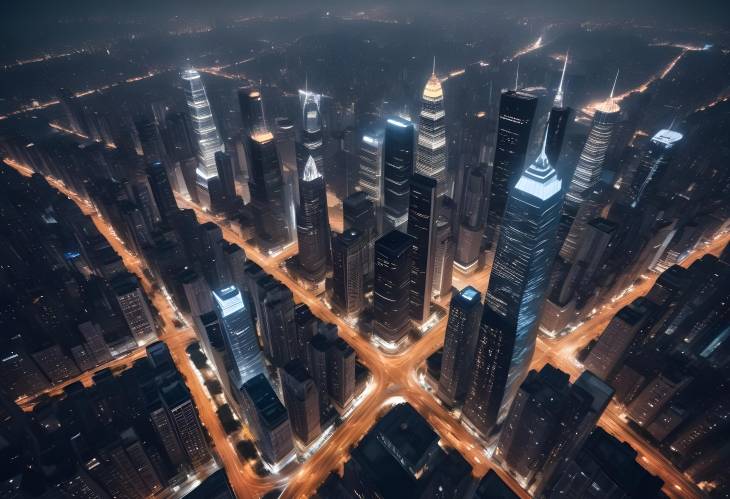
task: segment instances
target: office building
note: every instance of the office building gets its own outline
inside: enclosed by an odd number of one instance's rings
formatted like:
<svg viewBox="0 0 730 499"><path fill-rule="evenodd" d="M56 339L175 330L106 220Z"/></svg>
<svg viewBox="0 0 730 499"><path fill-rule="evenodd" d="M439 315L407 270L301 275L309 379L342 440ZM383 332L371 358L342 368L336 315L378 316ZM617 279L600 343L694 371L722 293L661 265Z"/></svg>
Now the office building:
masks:
<svg viewBox="0 0 730 499"><path fill-rule="evenodd" d="M320 108L322 95L307 90L299 90L299 100L301 111L302 126L299 139L296 144L297 169L300 178L303 176L309 159L312 158L316 166L315 170L320 171L324 171L324 155L325 151L321 109Z"/></svg>
<svg viewBox="0 0 730 499"><path fill-rule="evenodd" d="M364 235L359 229L346 229L342 234L335 234L332 240L333 268L333 288L332 299L334 304L341 313L347 316L356 316L364 309L366 304L365 300L364 269L366 265L367 249Z"/></svg>
<svg viewBox="0 0 730 499"><path fill-rule="evenodd" d="M374 285L373 306L374 311L373 326L373 333L383 340L392 343L402 340L410 330L410 277L412 261L412 252L413 238L402 232L394 230L379 238L375 243Z"/></svg>
<svg viewBox="0 0 730 499"><path fill-rule="evenodd" d="M297 344L296 327L294 319L294 311L295 307L291 290L281 283L270 278L259 280L260 288L257 293L257 297L261 304L261 310L258 314L260 332L263 342L264 352L271 363L277 367L282 367L289 361L295 358L299 349Z"/></svg>
<svg viewBox="0 0 730 499"><path fill-rule="evenodd" d="M631 206L635 208L644 200L653 199L666 174L670 163L683 138L682 134L671 130L663 129L656 133L649 142L631 182L630 192Z"/></svg>
<svg viewBox="0 0 730 499"><path fill-rule="evenodd" d="M415 169L415 173L435 179L437 183L436 193L439 198L450 192L447 175L446 166L447 158L444 101L443 91L440 80L435 73L435 60L434 69L431 76L427 82L422 94L421 107L418 124L417 151Z"/></svg>
<svg viewBox="0 0 730 499"><path fill-rule="evenodd" d="M355 394L356 382L356 355L354 350L343 338L337 338L332 340L326 354L327 370L327 379L328 393L336 408L341 412L347 409Z"/></svg>
<svg viewBox="0 0 730 499"><path fill-rule="evenodd" d="M211 210L218 213L228 211L234 208L237 198L235 183L235 174L231 155L225 152L219 151L214 156L217 174L217 197L211 197Z"/></svg>
<svg viewBox="0 0 730 499"><path fill-rule="evenodd" d="M408 233L413 239L410 292L410 318L417 323L421 323L427 320L430 314L431 291L433 287L433 279L435 255L435 227L438 207L437 202L437 183L435 179L418 174L414 174L411 180L409 209L408 216Z"/></svg>
<svg viewBox="0 0 730 499"><path fill-rule="evenodd" d="M271 465L279 463L287 458L293 451L292 431L289 416L287 410L282 404L267 379L262 373L248 380L241 388L241 394L242 404L260 453L264 461Z"/></svg>
<svg viewBox="0 0 730 499"><path fill-rule="evenodd" d="M362 237L365 245L364 252L363 272L365 284L368 289L372 288L374 261L374 247L376 236L378 232L378 217L375 205L367 196L364 192L357 192L344 199L343 206L344 229L357 229L362 232Z"/></svg>
<svg viewBox="0 0 730 499"><path fill-rule="evenodd" d="M136 276L129 274L122 274L115 278L112 284L116 298L125 320L133 336L137 343L141 343L155 336L156 330L154 320L146 296L140 286Z"/></svg>
<svg viewBox="0 0 730 499"><path fill-rule="evenodd" d="M321 433L320 420L320 406L318 390L313 380L308 373L304 363L299 359L295 359L286 364L283 368L279 369L279 373L282 384L283 400L289 414L293 434L305 445L311 442Z"/></svg>
<svg viewBox="0 0 730 499"><path fill-rule="evenodd" d="M384 219L388 230L404 226L408 218L410 183L413 172L415 155L414 150L414 125L409 121L399 118L389 118L386 123L383 151L384 177Z"/></svg>
<svg viewBox="0 0 730 499"><path fill-rule="evenodd" d="M488 195L490 181L486 167L479 167L470 169L466 183L460 208L460 218L458 228L458 237L454 259L456 267L463 273L473 272L477 268L482 243L482 239L486 226L489 199Z"/></svg>
<svg viewBox="0 0 730 499"><path fill-rule="evenodd" d="M452 407L462 402L465 397L476 344L477 334L482 313L481 294L471 286L467 286L452 297L446 329L438 392L439 398L448 406Z"/></svg>
<svg viewBox="0 0 730 499"><path fill-rule="evenodd" d="M249 311L249 305L244 301L240 292L234 285L213 293L218 313L224 334L223 337L229 362L233 368L235 385L239 386L255 376L265 372L263 357L258 341L254 324Z"/></svg>
<svg viewBox="0 0 730 499"><path fill-rule="evenodd" d="M508 91L501 94L496 147L493 162L487 228L488 243L491 244L496 241L509 195L523 171L528 147L530 143L530 135L537 105L537 98L527 93L515 91Z"/></svg>
<svg viewBox="0 0 730 499"><path fill-rule="evenodd" d="M163 164L159 162L150 163L146 170L147 178L159 213L162 220L168 223L172 217L178 210L178 208L168 176L168 174Z"/></svg>
<svg viewBox="0 0 730 499"><path fill-rule="evenodd" d="M266 123L262 97L261 93L258 89L240 88L237 92L238 99L241 116L244 129L247 136L265 133L269 128Z"/></svg>
<svg viewBox="0 0 730 499"><path fill-rule="evenodd" d="M372 134L363 134L360 145L359 160L359 166L357 182L355 189L359 192L363 192L374 205L379 208L383 206L384 188L383 155L384 137L384 132Z"/></svg>
<svg viewBox="0 0 730 499"><path fill-rule="evenodd" d="M189 392L182 381L176 381L169 385L163 386L160 390L163 402L169 413L177 435L184 451L193 466L197 467L209 461L212 457L195 407Z"/></svg>

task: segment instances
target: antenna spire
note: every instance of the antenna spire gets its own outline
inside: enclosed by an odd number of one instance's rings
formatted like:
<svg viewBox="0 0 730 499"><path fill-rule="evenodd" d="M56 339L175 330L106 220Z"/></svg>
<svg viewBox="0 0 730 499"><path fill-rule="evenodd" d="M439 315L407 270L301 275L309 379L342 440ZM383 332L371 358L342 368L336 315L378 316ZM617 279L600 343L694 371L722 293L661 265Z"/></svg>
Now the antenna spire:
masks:
<svg viewBox="0 0 730 499"><path fill-rule="evenodd" d="M519 74L520 60L518 59L517 69L516 70L515 85L514 89L516 92L518 88Z"/></svg>
<svg viewBox="0 0 730 499"><path fill-rule="evenodd" d="M433 58L433 62L432 75L436 76L435 75L436 58L436 57L434 54Z"/></svg>
<svg viewBox="0 0 730 499"><path fill-rule="evenodd" d="M611 91L610 95L609 100L613 99L616 86L620 70L620 68L618 68L617 71L613 85Z"/></svg>
<svg viewBox="0 0 730 499"><path fill-rule="evenodd" d="M554 106L562 108L564 103L563 100L564 96L563 89L564 79L566 71L569 56L569 52L566 51L564 63L562 71L559 85L554 101Z"/></svg>

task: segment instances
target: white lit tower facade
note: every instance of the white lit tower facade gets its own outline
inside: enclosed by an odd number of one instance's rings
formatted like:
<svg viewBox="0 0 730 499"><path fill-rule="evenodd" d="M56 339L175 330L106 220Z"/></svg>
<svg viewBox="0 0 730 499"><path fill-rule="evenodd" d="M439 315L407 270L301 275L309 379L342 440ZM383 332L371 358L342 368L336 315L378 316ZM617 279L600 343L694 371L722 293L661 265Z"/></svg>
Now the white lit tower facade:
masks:
<svg viewBox="0 0 730 499"><path fill-rule="evenodd" d="M296 145L297 166L300 179L302 176L306 165L310 157L314 159L318 171L323 171L324 161L324 154L322 121L320 107L321 95L306 90L299 90L299 96L302 113L302 125L300 139Z"/></svg>
<svg viewBox="0 0 730 499"><path fill-rule="evenodd" d="M427 82L422 95L422 106L418 122L417 150L415 172L435 179L437 183L437 197L442 197L448 193L448 183L446 167L447 157L445 122L444 99L442 85L435 73L435 66L434 71Z"/></svg>
<svg viewBox="0 0 730 499"><path fill-rule="evenodd" d="M614 128L620 117L620 108L613 97L616 83L616 79L609 98L596 107L591 127L585 144L578 161L565 198L561 223L561 235L566 235L559 255L568 262L572 262L587 224L592 217L578 217L578 212L581 206L599 182Z"/></svg>
<svg viewBox="0 0 730 499"><path fill-rule="evenodd" d="M562 183L547 156L544 142L541 154L522 174L509 195L499 236L478 336L471 380L463 413L471 425L485 434L505 417L518 387L527 374L534 353L539 313L547 290L550 268L556 252L556 238L563 198Z"/></svg>
<svg viewBox="0 0 730 499"><path fill-rule="evenodd" d="M189 69L183 72L182 77L193 134L197 145L197 156L196 183L198 187L198 196L201 203L205 208L210 208L209 184L211 179L217 178L218 174L215 159L215 152L224 152L224 147L213 117L210 105L200 75L196 70Z"/></svg>

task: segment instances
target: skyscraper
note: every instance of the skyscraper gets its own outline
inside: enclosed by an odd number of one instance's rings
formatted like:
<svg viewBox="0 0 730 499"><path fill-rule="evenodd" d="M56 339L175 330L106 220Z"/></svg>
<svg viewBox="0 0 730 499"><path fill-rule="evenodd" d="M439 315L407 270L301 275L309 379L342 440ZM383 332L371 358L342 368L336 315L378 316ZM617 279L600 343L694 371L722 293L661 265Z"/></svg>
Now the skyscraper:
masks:
<svg viewBox="0 0 730 499"><path fill-rule="evenodd" d="M394 230L379 238L375 243L374 287L373 304L374 309L373 330L374 334L387 342L398 342L409 332L410 326L409 304L410 276L412 261L412 252L413 238L402 232Z"/></svg>
<svg viewBox="0 0 730 499"><path fill-rule="evenodd" d="M213 293L224 334L224 341L229 361L233 368L235 385L239 386L258 374L265 372L262 353L258 343L255 327L247 305L244 301L240 292L235 286L230 286Z"/></svg>
<svg viewBox="0 0 730 499"><path fill-rule="evenodd" d="M657 132L652 138L640 162L637 170L632 180L630 190L631 206L635 208L645 199L651 199L665 175L674 152L683 138L683 135L675 131L664 129Z"/></svg>
<svg viewBox="0 0 730 499"><path fill-rule="evenodd" d="M161 162L154 162L149 165L146 170L148 181L161 217L164 221L169 222L173 214L179 210L170 184L167 172Z"/></svg>
<svg viewBox="0 0 730 499"><path fill-rule="evenodd" d="M379 133L371 134L363 134L360 145L359 162L359 173L357 181L356 190L365 193L370 201L379 208L383 203L383 185L384 181L383 174L383 156L384 134L381 130Z"/></svg>
<svg viewBox="0 0 730 499"><path fill-rule="evenodd" d="M264 133L269 129L266 123L264 112L262 95L260 91L256 89L244 88L240 88L237 93L242 120L246 135L252 135Z"/></svg>
<svg viewBox="0 0 730 499"><path fill-rule="evenodd" d="M537 105L537 98L526 93L515 91L507 91L501 95L496 148L494 157L489 206L487 234L489 243L496 241L509 194L522 173L527 152L530 141L530 135Z"/></svg>
<svg viewBox="0 0 730 499"><path fill-rule="evenodd" d="M562 202L562 183L547 157L544 141L542 151L538 157L523 173L510 193L497 246L477 343L477 356L467 399L464 415L483 433L489 432L490 427L504 418L516 391L528 370L535 348L538 315L547 289L550 268L555 254L555 238Z"/></svg>
<svg viewBox="0 0 730 499"><path fill-rule="evenodd" d="M449 406L453 406L464 400L468 386L468 380L472 363L482 309L481 294L471 286L467 286L452 297L450 307L444 342L444 346L439 383L438 394L442 401Z"/></svg>
<svg viewBox="0 0 730 499"><path fill-rule="evenodd" d="M431 291L433 286L435 228L437 212L437 183L436 179L418 174L414 174L411 180L409 209L408 216L408 234L414 238L412 257L410 292L410 315L412 320L418 323L426 321L430 314Z"/></svg>
<svg viewBox="0 0 730 499"><path fill-rule="evenodd" d="M290 241L290 228L288 224L288 217L284 182L273 135L269 132L252 135L249 144L250 157L249 188L255 219L255 224L257 243L263 250L271 253L280 249Z"/></svg>
<svg viewBox="0 0 730 499"><path fill-rule="evenodd" d="M437 198L447 194L448 188L448 181L446 167L447 156L446 149L445 117L443 92L440 80L435 73L435 60L432 74L425 86L422 96L422 106L418 123L417 153L415 171L416 173L433 178L437 181Z"/></svg>
<svg viewBox="0 0 730 499"><path fill-rule="evenodd" d="M388 229L398 228L404 225L408 218L408 214L410 182L413 173L414 163L414 127L411 122L400 118L391 118L387 120L385 131L383 151L384 171L384 215Z"/></svg>
<svg viewBox="0 0 730 499"><path fill-rule="evenodd" d="M454 229L454 221L456 217L457 208L450 197L444 196L441 201L439 212L434 229L434 245L433 250L434 256L432 290L432 296L437 297L444 296L451 292L452 286L453 266L456 247Z"/></svg>
<svg viewBox="0 0 730 499"><path fill-rule="evenodd" d="M214 155L219 186L218 195L215 199L211 194L211 209L215 212L221 212L229 210L233 207L237 197L235 185L235 174L231 156L227 153L219 151Z"/></svg>
<svg viewBox="0 0 730 499"><path fill-rule="evenodd" d="M548 135L546 149L546 153L550 162L556 169L562 180L567 172L565 168L560 168L559 158L565 134L570 118L572 110L564 105L564 93L563 89L564 81L568 60L568 54L566 53L560 81L548 119Z"/></svg>
<svg viewBox="0 0 730 499"><path fill-rule="evenodd" d="M344 228L349 229L353 228L362 231L362 237L365 243L363 270L365 284L368 289L372 287L374 259L374 245L377 232L377 221L376 208L373 203L364 192L356 192L344 199L343 206Z"/></svg>
<svg viewBox="0 0 730 499"><path fill-rule="evenodd" d="M454 260L457 268L463 272L470 272L476 269L479 257L482 239L486 226L489 200L487 196L489 189L489 180L486 168L478 167L470 170L464 191L464 195L460 209L461 217L459 221L458 238Z"/></svg>
<svg viewBox="0 0 730 499"><path fill-rule="evenodd" d="M198 163L196 171L196 181L199 188L198 195L201 202L206 207L210 208L210 197L208 191L209 180L217 177L216 165L214 156L216 152L223 151L224 147L217 129L203 83L197 70L189 69L183 72L182 77L188 108L188 112L191 120L193 134L197 143L197 153Z"/></svg>
<svg viewBox="0 0 730 499"><path fill-rule="evenodd" d="M314 382L301 359L295 359L286 364L283 368L279 369L280 377L282 381L282 391L285 405L289 414L293 434L303 443L307 444L311 442L321 433L320 420L320 407L318 391Z"/></svg>
<svg viewBox="0 0 730 499"><path fill-rule="evenodd" d="M587 196L599 181L614 128L620 116L620 108L613 98L616 83L615 79L609 98L596 108L589 134L578 161L565 198L561 223L561 232L567 234L560 250L561 257L567 261L572 262L586 224L590 220L576 220L580 205L585 201Z"/></svg>
<svg viewBox="0 0 730 499"><path fill-rule="evenodd" d="M366 241L363 232L352 227L339 234L335 234L332 241L333 265L333 302L342 313L348 316L356 316L365 308L365 293L364 279L365 259L367 255Z"/></svg>
<svg viewBox="0 0 730 499"><path fill-rule="evenodd" d="M327 372L328 392L337 409L341 412L346 409L354 397L356 380L356 355L354 350L343 338L336 338L327 351L326 359L327 365Z"/></svg>
<svg viewBox="0 0 730 499"><path fill-rule="evenodd" d="M315 282L321 281L324 277L328 263L331 259L330 246L330 229L327 205L325 181L318 169L315 159L310 156L299 180L299 187L300 201L297 213L297 230L299 249L298 260L305 279Z"/></svg>

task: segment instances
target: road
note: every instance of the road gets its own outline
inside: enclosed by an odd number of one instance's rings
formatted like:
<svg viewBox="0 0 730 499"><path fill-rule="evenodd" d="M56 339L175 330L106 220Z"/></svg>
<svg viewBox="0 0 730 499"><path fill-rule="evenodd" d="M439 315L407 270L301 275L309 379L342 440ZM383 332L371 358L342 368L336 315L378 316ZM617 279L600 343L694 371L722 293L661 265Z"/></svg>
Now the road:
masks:
<svg viewBox="0 0 730 499"><path fill-rule="evenodd" d="M200 222L211 221L221 226L224 238L244 248L248 257L291 289L297 302L305 302L319 319L338 325L341 334L355 350L360 360L371 372L371 378L363 401L320 449L302 464L289 466L276 475L258 476L248 464L242 463L215 414L215 405L188 360L185 348L192 339L190 328L176 330L171 321L177 316L173 305L160 293L151 293L152 299L164 323L161 338L168 344L178 368L185 378L198 407L201 419L208 431L238 497L259 497L272 489L283 489L282 497L300 498L310 496L330 472L340 470L349 456L349 452L389 406L400 401L407 401L430 422L445 445L457 449L473 467L475 476L481 476L492 468L523 497L528 496L510 476L490 462L481 441L473 435L427 391L419 383L417 374L427 357L443 345L446 321L442 320L427 334L404 352L394 355L384 353L314 296L298 285L281 267L282 262L297 251L296 244L274 257L265 256L227 227L224 219L205 212L182 197L177 197L179 207L194 209ZM569 336L553 340L539 339L532 367L537 369L548 362L569 373L573 379L579 375L582 367L574 361L576 351L601 333L615 313L622 307L649 291L657 276L648 278L599 310ZM693 483L624 423L619 406L611 405L600 421L600 426L638 451L643 466L666 482L664 492L671 497L698 497L700 493ZM153 291L142 272L142 264L115 236L104 220L94 213L89 203L70 192L59 182L49 179L52 184L75 201L94 218L95 223L123 258L127 267L136 272L149 292ZM469 276L454 272L454 284L458 289L470 283L484 293L489 273L489 267ZM687 265L706 253L718 254L730 239L729 234L696 251L682 264ZM439 303L446 304L449 297L443 297Z"/></svg>

